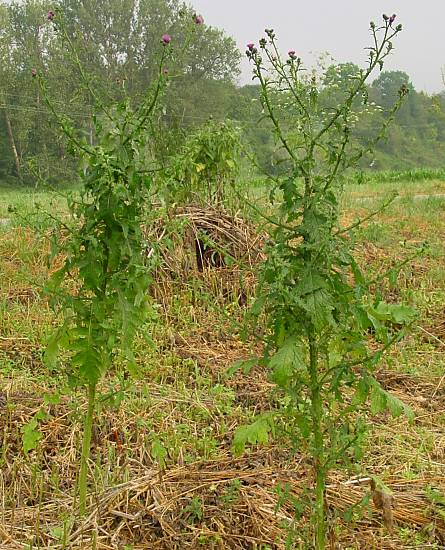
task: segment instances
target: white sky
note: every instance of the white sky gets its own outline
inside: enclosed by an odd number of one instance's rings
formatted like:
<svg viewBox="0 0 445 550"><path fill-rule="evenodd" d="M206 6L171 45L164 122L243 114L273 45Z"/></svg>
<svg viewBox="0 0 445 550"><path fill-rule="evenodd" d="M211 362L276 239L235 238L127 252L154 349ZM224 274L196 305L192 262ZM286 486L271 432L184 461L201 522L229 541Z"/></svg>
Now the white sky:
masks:
<svg viewBox="0 0 445 550"><path fill-rule="evenodd" d="M445 66L445 0L291 0L189 0L196 10L204 16L206 23L223 29L236 40L243 53L248 42L257 42L264 34L264 28L273 28L277 34L281 48L285 51L293 49L310 65L315 55L327 51L339 62L352 61L361 65L367 60L364 48L371 42L368 32L370 20L380 22L382 14L397 13L397 23L402 23L404 28L395 43L395 50L384 68L402 70L408 73L417 89L432 92L445 90L440 69ZM243 61L242 83L250 82L248 63Z"/></svg>

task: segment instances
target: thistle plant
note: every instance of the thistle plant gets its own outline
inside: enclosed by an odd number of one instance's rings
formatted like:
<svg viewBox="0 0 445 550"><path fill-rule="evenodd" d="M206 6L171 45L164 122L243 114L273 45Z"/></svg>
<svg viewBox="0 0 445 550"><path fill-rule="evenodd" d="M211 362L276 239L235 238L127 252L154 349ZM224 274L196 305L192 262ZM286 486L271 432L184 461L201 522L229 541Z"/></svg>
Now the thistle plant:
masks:
<svg viewBox="0 0 445 550"><path fill-rule="evenodd" d="M387 116L385 124L368 144L360 147L351 140L358 117L369 110L366 83L375 70L381 70L402 27L395 24L395 16L384 16L382 25L370 24L372 41L366 66L348 82L343 97L328 92L325 76L306 70L300 57L292 50L283 58L278 48L274 31L269 28L258 44L248 44L246 53L253 66L253 73L261 88L261 101L265 115L271 122L286 165L285 177L269 178L270 192L266 217L271 227L266 259L260 274L258 297L250 313L256 324L260 315L266 322L264 362L268 363L272 379L284 395L284 409L258 419L253 425L240 428L235 435L234 448L241 452L245 444L264 441L268 432L282 425L296 447L306 446L312 459L313 482L308 489L306 503L312 522L312 533L307 547L323 550L326 546L327 532L326 483L329 471L340 464L351 465L361 457L368 401L374 414L387 408L396 416L409 409L384 390L374 376L375 367L386 350L401 339L416 315L410 307L375 301L369 289L376 280L367 278L354 259L351 234L364 220L359 220L348 227L341 227L339 200L342 192L345 170L356 167L359 160L370 151L382 137L402 102L406 92L402 89L398 100ZM379 351L369 350L369 332L375 333Z"/></svg>
<svg viewBox="0 0 445 550"><path fill-rule="evenodd" d="M63 266L53 273L48 285L54 308L63 318L63 323L53 335L46 350L46 361L54 365L60 348L64 348L68 374L71 382L86 389L88 404L85 416L78 488L80 515L85 514L87 502L87 477L94 411L99 382L110 369L123 362L130 371L136 367L132 344L135 337L154 310L148 297L152 269L157 254L148 255L141 230L149 215L151 202L155 191L152 176L146 169L146 146L149 139L153 139L150 129L169 79L163 65L171 56L173 37L166 34L160 36L163 48L158 67L158 75L139 106L132 108L127 100L115 106L106 106L97 95L89 77L81 66L77 53L64 28L62 14L51 11L47 17L56 32L61 34L73 59L78 65L80 75L95 104L97 113L94 117L94 140L92 145L67 117L60 115L51 100L41 71L33 71L32 75L39 84L43 97L66 138L73 154L81 160L81 175L82 185L79 196L73 196L69 201L69 217L59 221L53 240L52 259L57 255L63 255Z"/></svg>

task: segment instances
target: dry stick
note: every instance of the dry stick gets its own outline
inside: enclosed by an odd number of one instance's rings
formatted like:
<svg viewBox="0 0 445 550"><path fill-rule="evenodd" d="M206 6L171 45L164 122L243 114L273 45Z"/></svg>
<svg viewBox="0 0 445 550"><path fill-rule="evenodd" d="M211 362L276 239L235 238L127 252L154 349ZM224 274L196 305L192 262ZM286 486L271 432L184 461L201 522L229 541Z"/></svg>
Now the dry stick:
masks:
<svg viewBox="0 0 445 550"><path fill-rule="evenodd" d="M415 327L419 329L423 332L432 338L440 344L445 347L445 342L444 342L439 338L422 327L420 326ZM445 379L445 373L441 378L433 393L431 397L434 398L441 386Z"/></svg>
<svg viewBox="0 0 445 550"><path fill-rule="evenodd" d="M432 338L443 346L445 346L445 342L443 341L439 338L422 327L420 326L415 327L417 328Z"/></svg>
<svg viewBox="0 0 445 550"><path fill-rule="evenodd" d="M442 384L445 379L445 373L440 380L434 391L432 395L432 398L436 397L435 396Z"/></svg>

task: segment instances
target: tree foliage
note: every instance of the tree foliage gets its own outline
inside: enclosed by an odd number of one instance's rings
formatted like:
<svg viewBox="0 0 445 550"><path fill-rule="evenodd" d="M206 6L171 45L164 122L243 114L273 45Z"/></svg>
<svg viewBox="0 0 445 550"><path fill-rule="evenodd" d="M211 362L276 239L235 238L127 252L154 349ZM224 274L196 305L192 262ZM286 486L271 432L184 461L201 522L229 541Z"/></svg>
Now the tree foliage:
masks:
<svg viewBox="0 0 445 550"><path fill-rule="evenodd" d="M178 0L113 0L109 3L98 0L59 0L51 5L64 17L65 32L63 36L44 24L49 5L40 0L1 5L0 59L4 60L1 67L0 100L10 118L23 178L30 172L29 181L35 181L36 176L55 181L74 177L76 168L66 153L66 141L58 135L51 123L51 118L38 92L31 84L32 69L45 76L48 93L60 112L76 120L91 143L94 143L94 128L91 123L94 101L91 89L104 105L111 105L125 97L136 105L157 76L157 63L162 47L159 35L159 28L172 35L171 50L178 49L178 55L164 69L171 77L163 113L153 123L160 128L181 125L184 118L198 114L200 122L213 112L215 89L220 85L222 91L237 76L240 55L233 40L217 29L206 25L196 25L192 35L187 34L188 26L193 17L193 10ZM7 152L4 171L18 176L7 134L4 130L0 135L0 147ZM68 41L77 53L75 57L66 56ZM79 75L80 65L88 76L89 87ZM180 53L179 48L187 36L188 48ZM202 108L208 102L208 108Z"/></svg>
<svg viewBox="0 0 445 550"><path fill-rule="evenodd" d="M42 17L49 7L41 0L0 4L1 29L0 34L0 106L0 177L21 177L23 181L36 182L41 178L54 181L72 180L76 173L75 163L66 152L66 144L51 125L47 110L30 81L31 70L35 68L45 73L49 92L61 110L77 120L92 143L95 132L90 120L94 101L79 76L77 62L67 57L64 40L45 26ZM68 36L78 52L78 59L89 75L96 92L107 105L126 96L136 103L156 73L156 57L160 50L159 28L165 29L173 36L172 47L181 42L186 32L186 23L194 12L178 0L86 0L58 0L52 5L65 15ZM211 116L216 120L231 119L243 129L243 134L251 144L260 168L276 174L280 172L282 156L266 126L258 123L263 117L262 107L256 99L258 88L257 83L239 87L234 83L239 70L239 53L233 40L218 29L204 25L197 28L191 40L187 54L175 60L174 66L166 67L173 77L167 90L164 113L156 122L159 136L165 135L164 128L176 130L175 147L167 140L158 140L154 153L163 161L174 153L186 130L205 123ZM429 95L415 90L408 75L400 71L383 71L373 82L367 83L365 89L370 101L381 107L360 122L354 130L354 139L363 144L383 122L400 85L405 84L410 91L409 98L396 117L386 139L379 143L372 155L365 156L360 163L360 169L407 169L415 167L442 168L445 148L445 102L443 94ZM332 98L334 90L340 98L359 67L347 62L328 67L324 84Z"/></svg>

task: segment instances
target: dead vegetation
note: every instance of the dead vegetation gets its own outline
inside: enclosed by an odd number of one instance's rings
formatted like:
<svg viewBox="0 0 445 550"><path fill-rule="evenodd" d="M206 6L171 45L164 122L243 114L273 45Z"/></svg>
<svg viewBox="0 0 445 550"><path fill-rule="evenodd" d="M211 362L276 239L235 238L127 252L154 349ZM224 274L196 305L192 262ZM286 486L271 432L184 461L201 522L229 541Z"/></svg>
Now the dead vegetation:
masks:
<svg viewBox="0 0 445 550"><path fill-rule="evenodd" d="M159 247L160 263L156 273L152 292L157 299L163 302L169 302L169 298L179 290L192 287L209 293L222 301L236 301L243 306L253 291L255 278L252 271L263 258L264 235L259 234L256 228L238 214L231 214L221 209L211 206L188 205L177 207L168 213L168 225L162 217L150 230L146 229L147 251L148 258L155 253L155 247ZM177 228L174 232L166 229L173 226Z"/></svg>
<svg viewBox="0 0 445 550"><path fill-rule="evenodd" d="M253 450L241 458L234 457L229 448L240 410L256 410L268 407L268 397L273 387L267 380L267 373L257 368L250 374L227 379L227 389L233 391L233 414L229 415L226 427L221 432L222 404L203 389L193 388L186 394L178 389L178 379L173 378L166 392L166 382L145 384L126 397L130 404L117 410L104 408L95 427L92 462L93 495L86 520L69 522L77 469L77 454L80 416L73 399L65 398L48 410L48 418L42 425L42 438L37 449L27 459L22 456L20 430L42 406L41 387L35 385L32 395L23 391L30 388L30 382L11 380L1 399L0 420L5 427L4 463L0 477L3 503L0 536L4 549L22 549L25 544L60 550L64 547L58 539L61 525L69 525L69 549L122 549L127 545L138 550L154 548L169 550L208 548L235 549L284 548L286 533L285 524L291 522L293 514L292 501L288 499L279 507L279 487L287 487L290 496L297 497L308 484L311 469L304 452L293 454L276 444ZM435 433L434 447L430 454L430 464L413 479L407 478L397 453L371 448L366 459L366 471L383 477L390 496L385 507L371 487L371 478L335 475L329 482L328 502L331 512L342 513L359 504L367 494L373 497L351 524L334 517L330 535L332 548L401 549L399 529L407 528L422 533L423 548L441 548L445 542L445 525L442 504L431 499L430 491L445 494L445 430L440 417L445 391L437 377L408 375L383 369L377 374L381 384L413 407L416 414L416 426L427 427ZM201 333L181 342L177 350L183 360L193 359L213 386L231 362L247 353L235 339L205 343ZM196 441L186 438L170 451L163 467L152 457L150 441L154 433L165 433L167 421L173 435L184 420L184 411L188 411L188 419L198 440L210 425L218 445L207 458L191 457ZM407 445L413 429L404 419L389 422L385 414L373 419L376 439L396 429L399 435L406 433ZM102 472L93 473L100 462ZM151 396L144 403L142 395Z"/></svg>

